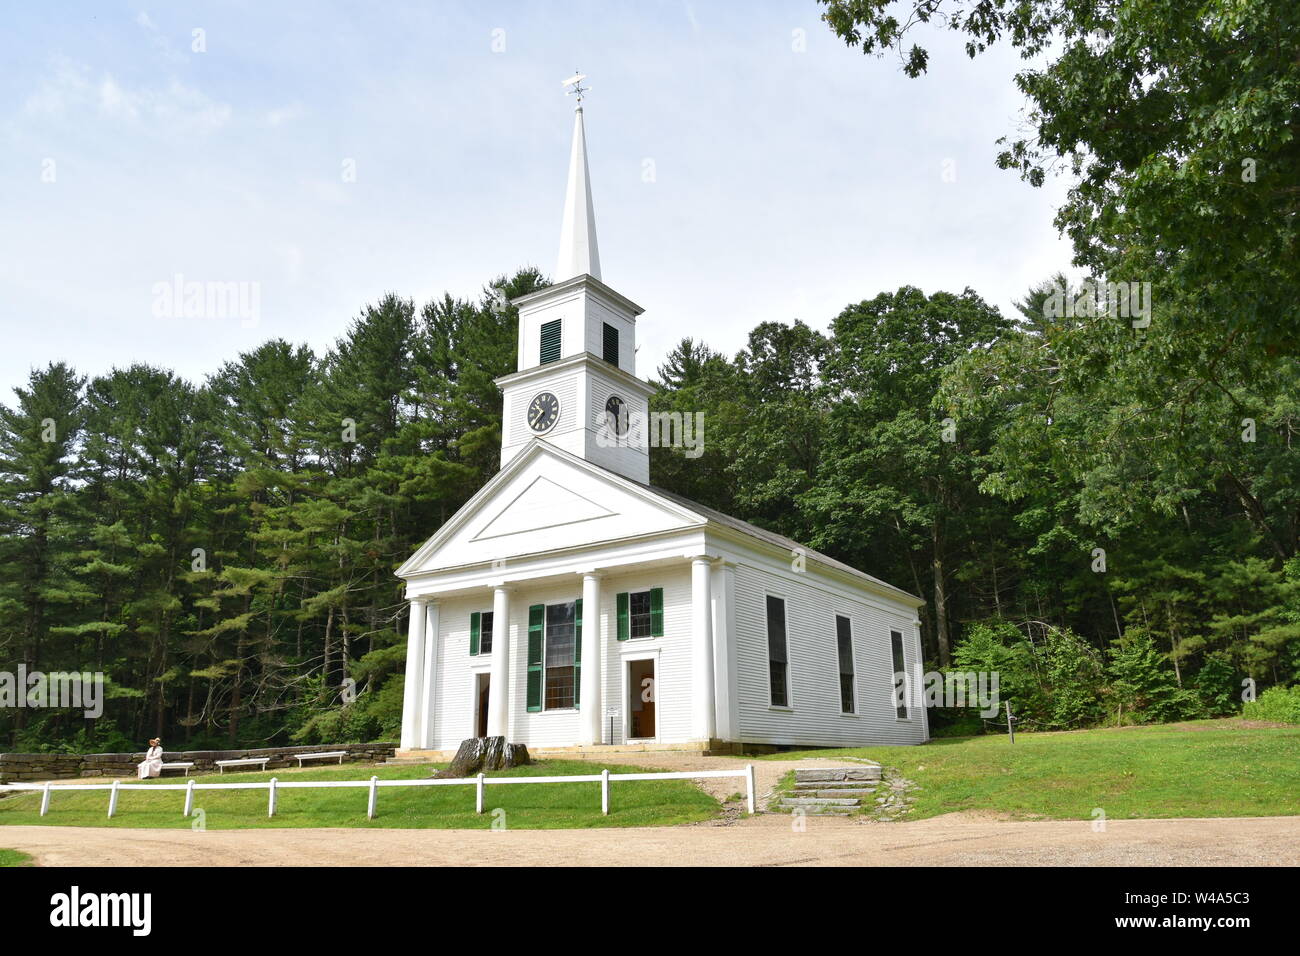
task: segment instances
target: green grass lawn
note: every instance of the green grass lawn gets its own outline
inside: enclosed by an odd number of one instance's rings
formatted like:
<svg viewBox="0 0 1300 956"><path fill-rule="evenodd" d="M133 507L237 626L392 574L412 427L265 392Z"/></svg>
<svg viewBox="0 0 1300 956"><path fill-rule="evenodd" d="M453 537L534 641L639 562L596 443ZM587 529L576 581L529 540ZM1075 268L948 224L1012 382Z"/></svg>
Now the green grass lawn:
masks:
<svg viewBox="0 0 1300 956"><path fill-rule="evenodd" d="M474 813L475 789L471 786L378 789L376 820L366 819L367 789L278 789L276 817L267 817L268 791L195 791L195 809L204 811L204 824L208 829L342 827L489 829L497 808L504 810L504 826L513 829L650 826L671 825L713 819L720 813L720 804L689 781L673 780L610 784L610 815L601 815L599 782L487 786L484 815ZM180 792L120 791L116 816L107 820L108 792L61 792L54 786L48 816L39 817L40 794L36 792L0 798L0 826L32 824L124 828L188 828L194 822L182 816L185 794ZM280 781L333 780L414 779L429 777L433 767L413 765L393 767L342 767L291 772L208 775L196 778L201 782L250 782L278 777ZM574 761L545 761L488 776L495 777L581 775L599 773L603 765ZM643 768L609 766L611 777ZM152 783L183 783L185 779L169 777ZM93 783L111 783L108 779L91 779Z"/></svg>
<svg viewBox="0 0 1300 956"><path fill-rule="evenodd" d="M0 868L5 867L18 867L30 865L31 857L24 853L9 849L0 848Z"/></svg>
<svg viewBox="0 0 1300 956"><path fill-rule="evenodd" d="M772 755L764 760L851 755L869 758L896 769L921 787L909 820L959 811L995 811L1018 818L1092 819L1094 808L1101 808L1109 819L1300 815L1300 728L1254 728L1233 719L1157 726L1056 733L1017 734L1014 746L1003 736L939 739L922 746L822 750Z"/></svg>

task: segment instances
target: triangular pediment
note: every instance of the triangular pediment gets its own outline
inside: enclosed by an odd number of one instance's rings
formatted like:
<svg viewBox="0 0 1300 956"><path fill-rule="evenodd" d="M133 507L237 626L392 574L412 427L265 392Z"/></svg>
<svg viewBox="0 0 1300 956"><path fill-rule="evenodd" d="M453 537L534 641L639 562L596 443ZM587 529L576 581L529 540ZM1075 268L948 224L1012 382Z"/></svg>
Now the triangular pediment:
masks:
<svg viewBox="0 0 1300 956"><path fill-rule="evenodd" d="M434 534L397 572L400 577L612 542L704 524L704 517L644 486L535 439Z"/></svg>
<svg viewBox="0 0 1300 956"><path fill-rule="evenodd" d="M615 513L603 505L570 489L543 475L539 475L512 500L508 500L495 516L471 539L476 541L560 527L611 516Z"/></svg>

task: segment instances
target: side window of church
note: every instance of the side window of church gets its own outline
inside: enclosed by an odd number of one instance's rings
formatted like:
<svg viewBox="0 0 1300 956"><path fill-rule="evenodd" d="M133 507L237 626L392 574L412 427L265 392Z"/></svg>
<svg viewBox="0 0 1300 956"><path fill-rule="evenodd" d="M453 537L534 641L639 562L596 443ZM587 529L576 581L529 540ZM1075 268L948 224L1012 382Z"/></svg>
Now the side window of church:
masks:
<svg viewBox="0 0 1300 956"><path fill-rule="evenodd" d="M892 659L894 672L893 678L894 696L897 718L904 719L908 718L908 710L906 698L906 666L902 632L890 630Z"/></svg>
<svg viewBox="0 0 1300 956"><path fill-rule="evenodd" d="M788 674L788 667L785 602L782 598L767 596L766 600L770 698L771 705L777 707L789 707Z"/></svg>
<svg viewBox="0 0 1300 956"><path fill-rule="evenodd" d="M663 637L663 588L652 588L644 591L618 593L616 601L617 639L621 641L631 639L655 637Z"/></svg>
<svg viewBox="0 0 1300 956"><path fill-rule="evenodd" d="M493 638L493 612L473 612L470 617L470 656L491 653Z"/></svg>
<svg viewBox="0 0 1300 956"><path fill-rule="evenodd" d="M602 355L604 360L609 363L617 366L619 361L619 330L608 323L603 323Z"/></svg>
<svg viewBox="0 0 1300 956"><path fill-rule="evenodd" d="M542 324L540 336L540 364L544 364L561 359L561 320L557 319Z"/></svg>
<svg viewBox="0 0 1300 956"><path fill-rule="evenodd" d="M575 604L570 602L546 606L545 647L544 703L545 710L574 708L577 683L576 664Z"/></svg>

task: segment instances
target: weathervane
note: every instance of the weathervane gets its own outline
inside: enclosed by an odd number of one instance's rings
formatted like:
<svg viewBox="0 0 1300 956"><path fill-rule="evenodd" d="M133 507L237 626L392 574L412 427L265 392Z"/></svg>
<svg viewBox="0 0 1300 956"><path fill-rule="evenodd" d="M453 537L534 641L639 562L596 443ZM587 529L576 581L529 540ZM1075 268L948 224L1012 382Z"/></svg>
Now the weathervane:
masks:
<svg viewBox="0 0 1300 956"><path fill-rule="evenodd" d="M590 87L582 87L581 82L586 79L586 75L576 71L575 74L562 82L562 86L566 87L566 95L576 95L579 110L580 109L583 96L590 91Z"/></svg>

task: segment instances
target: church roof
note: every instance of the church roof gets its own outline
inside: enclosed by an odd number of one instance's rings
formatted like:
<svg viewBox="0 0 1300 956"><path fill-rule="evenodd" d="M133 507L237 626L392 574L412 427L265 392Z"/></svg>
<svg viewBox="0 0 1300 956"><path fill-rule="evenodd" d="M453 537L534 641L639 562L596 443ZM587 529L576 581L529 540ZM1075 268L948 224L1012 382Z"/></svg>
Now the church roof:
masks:
<svg viewBox="0 0 1300 956"><path fill-rule="evenodd" d="M754 537L791 552L801 552L819 563L871 582L879 587L904 595L918 601L922 600L914 595L854 567L804 545L790 538L699 503L673 492L652 485L634 482L651 492L697 513L708 521Z"/></svg>

